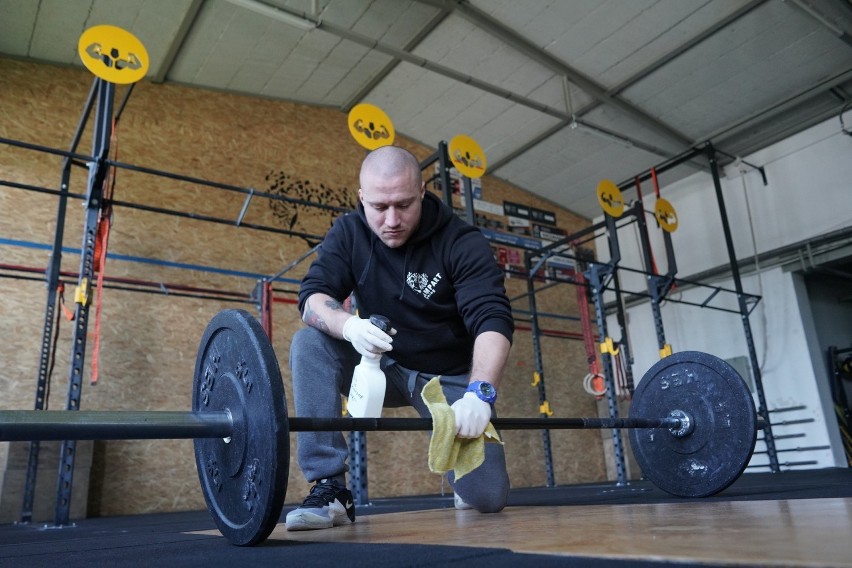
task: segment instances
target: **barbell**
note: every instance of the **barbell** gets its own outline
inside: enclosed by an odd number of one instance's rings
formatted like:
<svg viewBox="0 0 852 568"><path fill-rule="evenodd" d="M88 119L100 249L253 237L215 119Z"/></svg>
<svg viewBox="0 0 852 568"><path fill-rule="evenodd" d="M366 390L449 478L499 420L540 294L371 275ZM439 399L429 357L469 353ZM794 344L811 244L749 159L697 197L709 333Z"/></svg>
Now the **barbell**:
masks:
<svg viewBox="0 0 852 568"><path fill-rule="evenodd" d="M432 419L398 418L326 418L288 417L281 373L272 347L260 324L245 310L225 310L214 316L203 333L196 359L191 412L169 411L0 411L0 441L52 440L193 439L197 469L205 501L220 532L234 545L254 545L266 539L277 524L282 511L287 486L290 455L289 431L427 431L432 429ZM496 418L491 421L497 429L629 429L634 455L645 477L664 491L683 497L705 497L723 491L742 474L754 450L758 423L752 397L743 380L729 364L706 353L685 350L660 360L644 375L634 393L629 418Z"/></svg>

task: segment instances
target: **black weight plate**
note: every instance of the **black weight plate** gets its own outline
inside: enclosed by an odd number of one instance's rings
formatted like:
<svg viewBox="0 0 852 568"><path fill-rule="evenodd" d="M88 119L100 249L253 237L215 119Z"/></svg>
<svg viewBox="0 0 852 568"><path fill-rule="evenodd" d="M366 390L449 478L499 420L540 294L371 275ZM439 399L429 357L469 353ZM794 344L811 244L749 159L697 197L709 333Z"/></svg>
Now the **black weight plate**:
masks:
<svg viewBox="0 0 852 568"><path fill-rule="evenodd" d="M205 500L219 530L233 544L242 546L253 545L265 540L278 522L283 505L288 478L289 460L289 428L281 374L273 349L262 327L248 312L241 310L223 310L212 319L202 336L196 362L193 398L193 412L200 412L228 410L233 417L234 429L230 439L214 438L194 439L196 464Z"/></svg>
<svg viewBox="0 0 852 568"><path fill-rule="evenodd" d="M674 410L684 411L692 418L693 432L678 438L667 429L631 429L630 438L636 460L645 476L659 488L674 495L685 497L705 497L723 491L742 474L752 455L756 440L756 413L752 396L740 375L725 361L703 352L685 351L664 358L651 367L639 383L633 395L630 413L631 418L665 418Z"/></svg>

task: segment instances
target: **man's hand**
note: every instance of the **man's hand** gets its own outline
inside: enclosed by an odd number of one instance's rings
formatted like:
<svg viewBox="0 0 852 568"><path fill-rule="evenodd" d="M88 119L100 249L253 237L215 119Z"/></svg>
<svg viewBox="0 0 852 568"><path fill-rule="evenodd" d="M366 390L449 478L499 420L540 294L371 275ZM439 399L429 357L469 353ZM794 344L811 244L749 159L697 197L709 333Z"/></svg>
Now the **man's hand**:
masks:
<svg viewBox="0 0 852 568"><path fill-rule="evenodd" d="M491 405L483 401L474 392L466 392L463 397L454 403L451 407L454 413L456 435L463 438L477 438L484 433L491 418Z"/></svg>
<svg viewBox="0 0 852 568"><path fill-rule="evenodd" d="M343 337L352 344L355 349L362 355L369 358L374 359L380 358L382 353L392 349L392 337L374 325L367 319L362 319L357 316L352 316L345 323L342 332ZM392 334L396 331L391 329Z"/></svg>

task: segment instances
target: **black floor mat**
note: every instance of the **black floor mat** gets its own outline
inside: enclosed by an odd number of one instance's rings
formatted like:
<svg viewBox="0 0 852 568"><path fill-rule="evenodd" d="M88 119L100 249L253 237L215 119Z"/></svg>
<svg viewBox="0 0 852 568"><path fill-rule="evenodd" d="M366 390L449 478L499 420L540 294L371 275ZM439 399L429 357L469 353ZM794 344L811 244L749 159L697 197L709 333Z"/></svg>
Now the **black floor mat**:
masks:
<svg viewBox="0 0 852 568"><path fill-rule="evenodd" d="M216 529L208 511L188 512L88 519L77 521L73 527L55 528L41 524L0 526L0 567L49 567L69 568L97 566L145 567L152 566L170 566L216 568L234 568L238 566L343 566L380 568L389 567L453 566L478 567L560 566L601 568L652 567L678 568L687 564L662 561L658 562L581 557L522 554L499 548L476 548L425 545L312 543L270 540L256 547L244 548L232 546L219 536L193 535L188 532ZM744 475L727 490L716 496L695 501L734 501L852 497L852 469L835 468L774 474L766 473ZM641 504L682 502L686 500L666 494L645 481L636 481L624 486L602 483L540 488L512 489L509 506L549 506ZM358 510L358 515L366 515L452 507L452 495L378 499Z"/></svg>

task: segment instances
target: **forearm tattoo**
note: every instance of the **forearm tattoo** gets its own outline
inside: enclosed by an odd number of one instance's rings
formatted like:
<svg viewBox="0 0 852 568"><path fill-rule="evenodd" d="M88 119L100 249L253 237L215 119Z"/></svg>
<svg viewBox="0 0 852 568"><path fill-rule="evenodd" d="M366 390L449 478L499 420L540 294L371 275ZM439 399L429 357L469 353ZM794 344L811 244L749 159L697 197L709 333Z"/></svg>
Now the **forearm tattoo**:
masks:
<svg viewBox="0 0 852 568"><path fill-rule="evenodd" d="M326 333L330 333L330 329L324 318L318 313L311 308L311 304L310 300L305 305L305 309L303 317L303 321L308 325L316 328ZM341 303L333 299L327 299L324 303L325 306L330 309L336 311L342 311L343 309Z"/></svg>

